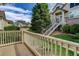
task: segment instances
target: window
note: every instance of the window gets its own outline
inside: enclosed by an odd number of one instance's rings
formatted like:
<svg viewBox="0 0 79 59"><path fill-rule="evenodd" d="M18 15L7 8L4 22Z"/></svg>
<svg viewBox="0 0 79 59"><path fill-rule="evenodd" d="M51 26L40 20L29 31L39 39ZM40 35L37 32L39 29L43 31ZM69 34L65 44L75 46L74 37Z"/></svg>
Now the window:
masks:
<svg viewBox="0 0 79 59"><path fill-rule="evenodd" d="M75 4L74 3L70 3L70 8L74 7Z"/></svg>
<svg viewBox="0 0 79 59"><path fill-rule="evenodd" d="M75 6L78 6L79 4L79 3L75 3Z"/></svg>
<svg viewBox="0 0 79 59"><path fill-rule="evenodd" d="M70 8L74 7L79 5L79 3L70 3Z"/></svg>

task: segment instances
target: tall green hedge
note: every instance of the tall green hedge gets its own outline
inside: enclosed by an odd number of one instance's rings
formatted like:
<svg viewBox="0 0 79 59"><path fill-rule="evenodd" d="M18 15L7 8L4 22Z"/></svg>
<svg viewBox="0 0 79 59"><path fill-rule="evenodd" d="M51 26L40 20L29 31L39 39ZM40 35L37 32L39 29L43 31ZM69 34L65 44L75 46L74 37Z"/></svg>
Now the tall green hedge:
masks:
<svg viewBox="0 0 79 59"><path fill-rule="evenodd" d="M79 32L79 24L69 25L67 24L63 26L62 29L63 32L68 33L75 34Z"/></svg>
<svg viewBox="0 0 79 59"><path fill-rule="evenodd" d="M19 30L19 27L13 26L6 26L8 27L4 27L5 32L6 31L11 30Z"/></svg>
<svg viewBox="0 0 79 59"><path fill-rule="evenodd" d="M70 33L74 34L78 32L79 32L79 24L73 24L75 25L71 25L70 28Z"/></svg>
<svg viewBox="0 0 79 59"><path fill-rule="evenodd" d="M70 26L67 24L62 27L62 31L68 33L70 32Z"/></svg>

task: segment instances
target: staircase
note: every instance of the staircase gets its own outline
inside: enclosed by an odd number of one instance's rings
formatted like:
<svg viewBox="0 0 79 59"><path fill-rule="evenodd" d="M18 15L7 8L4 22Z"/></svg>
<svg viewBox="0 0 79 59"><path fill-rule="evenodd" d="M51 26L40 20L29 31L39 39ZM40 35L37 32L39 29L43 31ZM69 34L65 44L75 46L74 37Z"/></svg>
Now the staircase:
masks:
<svg viewBox="0 0 79 59"><path fill-rule="evenodd" d="M51 35L61 23L59 22L60 23L56 23L52 24L52 25L49 29L45 31L44 35Z"/></svg>
<svg viewBox="0 0 79 59"><path fill-rule="evenodd" d="M42 33L45 35L51 35L58 27L59 25L60 27L62 19L60 18L58 18L59 21L57 23L57 21L52 24L51 25L51 26L46 28L46 30ZM66 6L66 2L65 4L61 4L60 3L56 4L56 5L53 9L52 15L57 9L58 6L61 10L62 9ZM55 18L54 20L56 20Z"/></svg>

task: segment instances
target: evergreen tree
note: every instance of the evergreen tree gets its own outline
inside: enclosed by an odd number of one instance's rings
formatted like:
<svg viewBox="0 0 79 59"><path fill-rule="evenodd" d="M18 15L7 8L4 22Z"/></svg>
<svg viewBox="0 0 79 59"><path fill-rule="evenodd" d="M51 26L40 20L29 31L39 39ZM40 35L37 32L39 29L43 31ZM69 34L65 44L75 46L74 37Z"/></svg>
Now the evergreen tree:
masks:
<svg viewBox="0 0 79 59"><path fill-rule="evenodd" d="M39 33L43 32L41 31L46 28L50 23L50 17L49 13L48 4L44 3L38 3L33 7L32 12L33 12L32 17L32 22L31 20L32 24L31 22L32 27L30 29L35 32Z"/></svg>

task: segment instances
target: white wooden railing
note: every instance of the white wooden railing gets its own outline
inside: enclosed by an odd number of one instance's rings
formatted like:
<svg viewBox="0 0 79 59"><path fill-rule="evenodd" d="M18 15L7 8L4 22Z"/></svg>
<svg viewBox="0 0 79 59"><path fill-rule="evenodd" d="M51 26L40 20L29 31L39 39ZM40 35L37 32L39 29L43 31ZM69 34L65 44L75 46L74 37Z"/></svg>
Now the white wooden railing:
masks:
<svg viewBox="0 0 79 59"><path fill-rule="evenodd" d="M31 49L33 51L38 55L47 56L54 56L52 55L59 56L57 55L61 56L61 55L65 56L72 55L70 56L75 55L73 56L79 55L79 44L77 43L73 43L75 42L68 41L61 39L53 37L41 35L42 34L38 34L26 31L23 31L23 36L24 34L23 40L24 38L24 43L26 43Z"/></svg>
<svg viewBox="0 0 79 59"><path fill-rule="evenodd" d="M22 41L21 39L22 35L22 32L20 31L0 31L0 46L4 46L12 44L18 43Z"/></svg>
<svg viewBox="0 0 79 59"><path fill-rule="evenodd" d="M44 35L31 32L27 31L23 31L25 30L21 31L0 31L0 46L4 46L13 44L22 42L27 45L31 52L32 51L35 55L48 56L54 56L52 55L58 56L59 54L59 56L63 55L66 56L71 55L75 55L73 56L79 55L79 44L77 43L73 43L75 42L68 41L61 39L57 38Z"/></svg>

